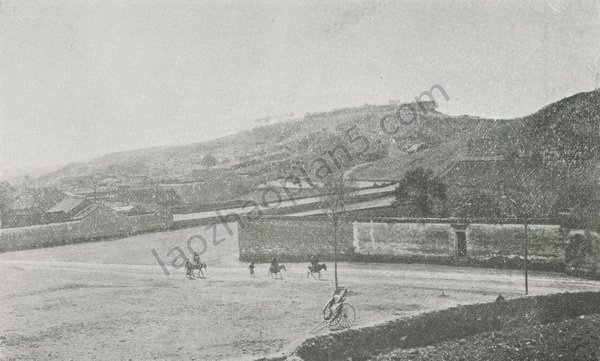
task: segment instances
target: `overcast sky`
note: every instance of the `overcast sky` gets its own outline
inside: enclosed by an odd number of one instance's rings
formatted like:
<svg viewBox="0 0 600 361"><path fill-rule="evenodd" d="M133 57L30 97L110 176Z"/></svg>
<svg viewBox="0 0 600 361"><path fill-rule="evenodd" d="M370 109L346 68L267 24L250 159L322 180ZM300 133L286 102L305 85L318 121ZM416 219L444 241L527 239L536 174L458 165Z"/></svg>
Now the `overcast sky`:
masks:
<svg viewBox="0 0 600 361"><path fill-rule="evenodd" d="M596 1L369 1L303 2L279 1L51 1L0 1L0 168L39 166L86 159L114 151L161 145L198 142L252 127L256 117L323 110L366 103L386 103L392 99L411 99L434 84L443 85L451 99L440 102L441 112L506 118L527 115L546 104L572 94L594 88L589 65L600 65L600 2Z"/></svg>

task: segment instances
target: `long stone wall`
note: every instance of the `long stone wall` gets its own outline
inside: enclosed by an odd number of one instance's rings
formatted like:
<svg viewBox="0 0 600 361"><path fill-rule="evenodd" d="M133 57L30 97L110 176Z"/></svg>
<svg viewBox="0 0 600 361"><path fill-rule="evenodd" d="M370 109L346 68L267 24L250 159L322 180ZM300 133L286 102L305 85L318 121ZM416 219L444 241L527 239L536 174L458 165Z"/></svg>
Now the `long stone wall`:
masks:
<svg viewBox="0 0 600 361"><path fill-rule="evenodd" d="M523 256L524 225L500 225L478 224L470 224L467 230L467 248L469 256L481 258L488 258L492 256ZM560 226L556 225L528 225L528 254L533 258L564 258L565 243L564 238L560 232Z"/></svg>
<svg viewBox="0 0 600 361"><path fill-rule="evenodd" d="M333 227L330 221L324 218L316 218L263 217L259 220L248 222L238 226L240 249L240 259L246 261L265 261L276 255L280 260L303 261L308 260L311 255L318 255L323 259L331 258L334 254ZM345 254L352 245L353 235L352 223L342 223L339 228L338 241L338 250L339 254Z"/></svg>
<svg viewBox="0 0 600 361"><path fill-rule="evenodd" d="M457 254L458 245L455 231L450 224L422 223L362 222L354 224L354 243L357 253L368 255L385 255L408 256L418 255L445 256L453 256ZM466 235L466 255L475 258L488 258L496 256L523 256L523 225L508 225L470 224L465 231ZM562 258L564 254L564 241L558 225L529 225L528 230L528 252L531 257L548 258Z"/></svg>
<svg viewBox="0 0 600 361"><path fill-rule="evenodd" d="M394 257L398 259L420 257L453 257L458 254L459 244L455 229L449 223L413 223L386 221L378 222L346 222L341 225L338 243L340 254L349 254L348 249L354 246L354 252L360 255ZM326 258L333 256L333 238L332 226L327 218L310 218L264 217L259 220L247 223L239 229L240 255L242 260L265 260L275 255L293 260L305 260L314 253ZM487 259L498 256L511 257L523 255L523 225L514 225L469 224L465 231L466 237L466 256L475 259ZM532 259L552 259L560 261L564 259L564 241L558 225L528 225L529 255Z"/></svg>
<svg viewBox="0 0 600 361"><path fill-rule="evenodd" d="M97 239L131 234L156 230L163 230L169 228L172 224L172 214L166 210L160 210L155 213L136 216L124 216L105 208L100 208L82 220L69 222L25 227L4 229L0 229L0 252L12 251L22 249L45 247Z"/></svg>
<svg viewBox="0 0 600 361"><path fill-rule="evenodd" d="M456 237L450 225L446 224L416 223L382 223L376 222L362 223L354 222L353 227L354 234L353 243L357 253L368 255L423 255L446 256L454 254L456 246L455 239Z"/></svg>

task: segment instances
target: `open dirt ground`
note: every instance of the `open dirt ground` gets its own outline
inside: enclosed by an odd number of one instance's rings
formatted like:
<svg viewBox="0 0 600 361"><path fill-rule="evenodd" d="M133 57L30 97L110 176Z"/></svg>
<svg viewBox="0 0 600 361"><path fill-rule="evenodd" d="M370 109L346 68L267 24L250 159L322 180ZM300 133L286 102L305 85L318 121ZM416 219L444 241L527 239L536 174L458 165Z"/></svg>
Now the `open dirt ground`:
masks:
<svg viewBox="0 0 600 361"><path fill-rule="evenodd" d="M213 227L204 227L134 236L118 240L0 254L0 359L142 360L149 359L251 360L264 355L275 355L291 350L304 339L311 336L310 329L320 322L320 311L333 292L333 264L324 275L325 281L306 279L306 264L288 264L284 280L273 280L267 274L267 265L258 263L255 278L248 275L247 265L237 261L238 253L234 224L231 237L221 226L217 229L217 240L225 239L217 245L213 244ZM349 287L348 301L357 311L356 328L429 310L445 308L461 304L493 301L499 293L509 298L523 296L523 272L423 265L341 263L339 267L340 285ZM205 279L189 280L184 277L184 270L172 268L173 254L166 256L176 246L186 250L186 241L191 235L201 235L207 240L207 252L201 257L208 265ZM572 278L557 274L532 272L530 276L530 293L534 295L568 291L599 290L600 283ZM165 274L152 252L153 248L159 256L170 275ZM193 249L203 249L196 236L192 244Z"/></svg>

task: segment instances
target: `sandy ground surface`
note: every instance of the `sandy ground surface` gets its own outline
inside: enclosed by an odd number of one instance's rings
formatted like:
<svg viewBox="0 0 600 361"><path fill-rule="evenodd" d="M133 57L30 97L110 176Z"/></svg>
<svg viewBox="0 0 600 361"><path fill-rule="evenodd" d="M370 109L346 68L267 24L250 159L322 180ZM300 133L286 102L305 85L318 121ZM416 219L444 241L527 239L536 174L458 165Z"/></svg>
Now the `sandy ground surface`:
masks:
<svg viewBox="0 0 600 361"><path fill-rule="evenodd" d="M221 227L217 230L217 245L213 245L214 229L208 226L136 236L118 240L0 254L0 359L142 360L149 359L249 360L266 355L274 355L290 351L304 339L311 336L311 329L320 322L320 311L333 292L333 264L324 275L325 281L306 279L306 264L288 264L284 280L273 280L267 274L267 264L258 264L254 278L248 276L247 265L238 262L237 237L231 236ZM340 285L349 287L348 301L357 311L356 328L421 312L463 304L493 301L499 293L509 298L523 296L523 277L521 272L423 265L341 263L339 267ZM192 235L202 235L207 242L207 252L202 256L208 267L205 279L187 280L183 269L172 267L174 253L167 255L175 246L187 250L186 241ZM531 272L530 277L530 295L570 291L599 290L600 283L572 278L557 274ZM160 256L169 275L159 266L152 249ZM190 243L195 250L201 248L197 237Z"/></svg>

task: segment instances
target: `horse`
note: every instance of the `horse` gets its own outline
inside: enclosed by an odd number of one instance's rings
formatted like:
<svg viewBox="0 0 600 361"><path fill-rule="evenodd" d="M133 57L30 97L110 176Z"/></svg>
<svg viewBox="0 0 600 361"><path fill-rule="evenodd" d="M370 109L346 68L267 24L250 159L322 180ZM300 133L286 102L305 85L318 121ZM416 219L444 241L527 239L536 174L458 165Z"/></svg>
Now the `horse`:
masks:
<svg viewBox="0 0 600 361"><path fill-rule="evenodd" d="M269 273L273 279L274 278L277 279L279 274L279 277L280 275L282 280L283 278L283 274L282 276L281 270L286 271L286 269L285 265L281 265L275 264L273 265L271 265L269 269Z"/></svg>
<svg viewBox="0 0 600 361"><path fill-rule="evenodd" d="M321 270L323 270L327 271L327 267L326 264L322 263L324 264L318 264L314 265L312 264L307 267L308 269L307 275L306 278L310 278L309 277L310 274L314 279L314 273L316 273L318 274L318 278L320 281L321 277Z"/></svg>
<svg viewBox="0 0 600 361"><path fill-rule="evenodd" d="M192 262L188 259L185 264L186 273L186 277L190 278L188 279L193 279L194 277L194 271L196 268L199 272L199 276L204 277L204 273L203 273L202 269L207 269L207 267L206 263L201 263L203 262L197 263Z"/></svg>

